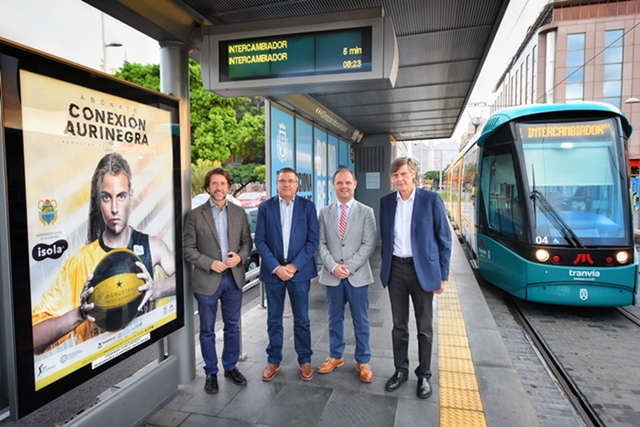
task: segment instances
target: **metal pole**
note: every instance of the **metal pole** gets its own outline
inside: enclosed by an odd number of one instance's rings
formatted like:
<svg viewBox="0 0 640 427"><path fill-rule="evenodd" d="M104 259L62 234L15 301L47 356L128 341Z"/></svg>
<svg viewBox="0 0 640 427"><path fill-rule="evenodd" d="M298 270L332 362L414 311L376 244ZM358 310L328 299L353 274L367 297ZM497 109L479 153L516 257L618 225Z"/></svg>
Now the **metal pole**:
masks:
<svg viewBox="0 0 640 427"><path fill-rule="evenodd" d="M180 141L182 184L181 190L182 196L182 211L186 213L190 208L191 165L190 144L189 74L188 65L188 46L180 42L160 42L160 91L180 99ZM183 384L195 380L195 339L194 300L190 285L191 280L190 275L191 268L184 260L184 287L183 291L185 326L168 336L167 341L169 354L177 356L179 367L179 382Z"/></svg>
<svg viewBox="0 0 640 427"><path fill-rule="evenodd" d="M439 190L443 189L442 188L442 178L443 160L443 151L445 150L440 150L440 158L439 177Z"/></svg>

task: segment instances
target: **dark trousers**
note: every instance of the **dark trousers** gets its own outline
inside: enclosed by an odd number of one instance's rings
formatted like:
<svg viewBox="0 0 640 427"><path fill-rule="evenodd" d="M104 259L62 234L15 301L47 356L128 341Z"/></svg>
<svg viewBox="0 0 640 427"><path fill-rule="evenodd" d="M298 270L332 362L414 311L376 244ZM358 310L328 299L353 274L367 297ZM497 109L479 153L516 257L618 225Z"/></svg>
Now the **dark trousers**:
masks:
<svg viewBox="0 0 640 427"><path fill-rule="evenodd" d="M433 312L433 293L424 291L419 284L413 261L409 260L403 260L393 257L392 261L388 288L391 305L393 322L392 338L395 369L408 374L409 364L408 350L409 338L409 297L413 304L418 334L419 365L414 372L418 378L430 378L432 374L430 369L433 337L433 324L432 320Z"/></svg>
<svg viewBox="0 0 640 427"><path fill-rule="evenodd" d="M284 335L283 318L285 299L285 294L289 295L292 310L294 327L294 347L298 357L298 364L310 363L312 354L311 343L311 336L309 314L309 299L310 281L296 282L287 281L265 282L265 290L267 301L267 329L269 341L266 351L268 356L267 361L271 364L280 365L283 358L283 347Z"/></svg>
<svg viewBox="0 0 640 427"><path fill-rule="evenodd" d="M215 327L218 305L218 301L220 301L222 319L224 324L223 335L222 365L225 370L229 371L235 369L240 353L240 338L239 321L242 304L242 291L237 285L231 272L222 274L220 285L214 294L209 296L194 293L198 306L198 311L200 319L200 330L199 339L204 362L204 370L207 375L214 375L218 373L218 361L216 349L216 342Z"/></svg>

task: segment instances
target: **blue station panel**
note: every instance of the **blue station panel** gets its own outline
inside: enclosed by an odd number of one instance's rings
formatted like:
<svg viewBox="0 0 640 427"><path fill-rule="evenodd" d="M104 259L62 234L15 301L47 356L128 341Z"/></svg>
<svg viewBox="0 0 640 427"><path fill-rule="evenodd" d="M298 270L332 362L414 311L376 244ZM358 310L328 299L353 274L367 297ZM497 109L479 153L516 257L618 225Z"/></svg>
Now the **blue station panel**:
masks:
<svg viewBox="0 0 640 427"><path fill-rule="evenodd" d="M294 116L272 106L271 109L271 138L272 142L271 163L271 195L277 194L276 182L278 170L284 167L294 168Z"/></svg>
<svg viewBox="0 0 640 427"><path fill-rule="evenodd" d="M300 181L298 195L307 199L313 200L313 163L312 159L313 145L313 129L312 125L301 119L296 119L296 168Z"/></svg>
<svg viewBox="0 0 640 427"><path fill-rule="evenodd" d="M327 205L327 133L320 129L314 127L314 166L315 203L318 210Z"/></svg>

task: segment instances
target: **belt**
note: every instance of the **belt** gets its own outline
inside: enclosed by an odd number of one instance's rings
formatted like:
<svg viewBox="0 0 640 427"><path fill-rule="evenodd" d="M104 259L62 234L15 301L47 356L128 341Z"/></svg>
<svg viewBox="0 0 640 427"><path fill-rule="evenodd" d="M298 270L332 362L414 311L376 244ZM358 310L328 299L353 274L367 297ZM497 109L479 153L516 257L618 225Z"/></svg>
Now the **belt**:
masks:
<svg viewBox="0 0 640 427"><path fill-rule="evenodd" d="M398 257L394 255L392 258L395 261L399 262L403 264L413 264L413 257Z"/></svg>

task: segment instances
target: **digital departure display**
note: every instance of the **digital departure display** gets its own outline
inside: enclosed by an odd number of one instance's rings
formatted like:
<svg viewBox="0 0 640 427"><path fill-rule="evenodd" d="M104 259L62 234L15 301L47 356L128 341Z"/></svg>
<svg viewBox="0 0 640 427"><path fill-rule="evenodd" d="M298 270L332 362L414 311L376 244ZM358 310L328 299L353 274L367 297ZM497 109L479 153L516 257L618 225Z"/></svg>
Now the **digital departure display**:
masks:
<svg viewBox="0 0 640 427"><path fill-rule="evenodd" d="M362 27L342 30L336 30L239 40L224 40L219 42L220 82L260 79L270 79L329 74L368 72L372 71L372 27Z"/></svg>

